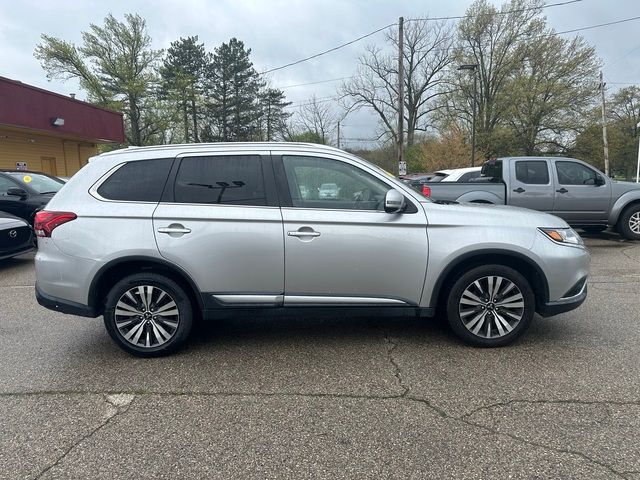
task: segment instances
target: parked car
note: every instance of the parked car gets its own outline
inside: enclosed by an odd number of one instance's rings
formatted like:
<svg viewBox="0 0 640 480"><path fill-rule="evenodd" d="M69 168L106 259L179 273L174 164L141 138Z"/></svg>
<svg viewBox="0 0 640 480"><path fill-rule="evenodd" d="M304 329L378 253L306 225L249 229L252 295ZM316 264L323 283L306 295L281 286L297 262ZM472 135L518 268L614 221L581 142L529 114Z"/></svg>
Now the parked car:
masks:
<svg viewBox="0 0 640 480"><path fill-rule="evenodd" d="M6 213L0 212L0 260L24 254L34 250L35 245L30 225L25 220Z"/></svg>
<svg viewBox="0 0 640 480"><path fill-rule="evenodd" d="M563 219L573 226L582 228L590 232L599 232L612 225L627 239L640 240L640 184L611 180L594 167L577 159L560 157L508 157L486 162L482 168L482 176L464 184L443 183L431 185L424 194L437 201L469 202L491 204L504 204L528 208L550 213Z"/></svg>
<svg viewBox="0 0 640 480"><path fill-rule="evenodd" d="M53 196L64 186L65 182L55 177L40 172L9 170L0 170L0 211L9 213L25 220L32 225L35 212L45 206Z"/></svg>
<svg viewBox="0 0 640 480"><path fill-rule="evenodd" d="M318 193L320 199L334 199L338 198L339 194L339 189L336 183L323 183L319 189L319 195Z"/></svg>
<svg viewBox="0 0 640 480"><path fill-rule="evenodd" d="M578 235L560 218L535 211L507 207L434 203L373 164L335 148L309 144L271 143L225 143L132 148L103 154L93 159L35 217L39 248L36 258L36 298L41 305L60 312L91 317L103 315L107 331L119 346L135 355L148 356L172 352L186 341L195 315L209 320L232 314L329 312L433 316L438 308L446 311L450 325L461 338L474 345L492 347L509 344L523 333L536 313L547 316L574 309L586 299L590 256ZM340 198L301 198L298 184L312 181L319 185L333 183L342 193Z"/></svg>

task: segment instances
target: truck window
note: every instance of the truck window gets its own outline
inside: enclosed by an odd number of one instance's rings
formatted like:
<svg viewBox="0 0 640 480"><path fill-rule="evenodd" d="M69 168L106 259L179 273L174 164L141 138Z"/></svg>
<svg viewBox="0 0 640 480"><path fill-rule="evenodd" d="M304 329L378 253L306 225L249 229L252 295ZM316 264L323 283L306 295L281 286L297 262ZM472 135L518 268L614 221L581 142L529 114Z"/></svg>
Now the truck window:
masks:
<svg viewBox="0 0 640 480"><path fill-rule="evenodd" d="M580 185L595 184L598 174L593 170L577 162L565 161L556 161L556 167L559 183L563 185Z"/></svg>
<svg viewBox="0 0 640 480"><path fill-rule="evenodd" d="M525 184L549 184L549 175L547 161L517 161L515 167L517 180Z"/></svg>

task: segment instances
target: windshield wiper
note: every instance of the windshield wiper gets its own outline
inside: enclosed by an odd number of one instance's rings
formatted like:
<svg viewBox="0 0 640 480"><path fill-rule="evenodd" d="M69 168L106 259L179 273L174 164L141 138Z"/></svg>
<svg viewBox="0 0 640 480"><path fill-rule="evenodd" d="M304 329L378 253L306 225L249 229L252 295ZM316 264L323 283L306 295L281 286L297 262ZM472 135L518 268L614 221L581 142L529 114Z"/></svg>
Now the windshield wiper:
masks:
<svg viewBox="0 0 640 480"><path fill-rule="evenodd" d="M40 192L40 194L54 194L58 192L56 191L49 191L45 192Z"/></svg>

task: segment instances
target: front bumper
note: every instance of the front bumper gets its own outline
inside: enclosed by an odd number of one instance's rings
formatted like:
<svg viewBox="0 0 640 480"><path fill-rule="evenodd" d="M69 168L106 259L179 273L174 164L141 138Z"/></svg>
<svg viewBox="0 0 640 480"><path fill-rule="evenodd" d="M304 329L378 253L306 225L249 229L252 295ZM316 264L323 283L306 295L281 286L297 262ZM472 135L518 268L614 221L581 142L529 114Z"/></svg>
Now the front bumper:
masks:
<svg viewBox="0 0 640 480"><path fill-rule="evenodd" d="M539 314L544 317L549 317L573 310L577 308L586 300L588 287L587 286L587 280L585 277L583 286L578 294L558 300L544 303L538 310Z"/></svg>
<svg viewBox="0 0 640 480"><path fill-rule="evenodd" d="M36 282L35 289L35 293L38 303L45 308L67 314L94 318L98 316L97 312L89 306L67 300L54 297L45 294L41 291Z"/></svg>

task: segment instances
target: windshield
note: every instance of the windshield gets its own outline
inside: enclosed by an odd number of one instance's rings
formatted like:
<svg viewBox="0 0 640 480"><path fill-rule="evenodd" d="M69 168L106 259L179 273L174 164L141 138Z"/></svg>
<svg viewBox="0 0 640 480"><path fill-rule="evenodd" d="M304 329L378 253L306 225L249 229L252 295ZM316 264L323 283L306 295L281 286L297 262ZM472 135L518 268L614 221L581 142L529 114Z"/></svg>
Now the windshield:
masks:
<svg viewBox="0 0 640 480"><path fill-rule="evenodd" d="M10 176L17 180L23 185L35 191L40 194L47 193L55 193L59 191L64 184L64 182L42 174L26 172L5 172Z"/></svg>

